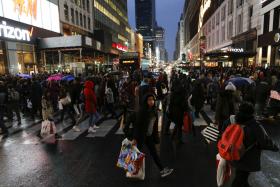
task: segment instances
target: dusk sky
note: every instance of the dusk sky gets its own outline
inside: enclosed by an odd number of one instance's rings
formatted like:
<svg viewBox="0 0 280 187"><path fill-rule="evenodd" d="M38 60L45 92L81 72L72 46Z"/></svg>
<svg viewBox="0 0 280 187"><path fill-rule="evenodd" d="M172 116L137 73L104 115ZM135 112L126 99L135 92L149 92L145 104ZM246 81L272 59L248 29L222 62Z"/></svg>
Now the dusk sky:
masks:
<svg viewBox="0 0 280 187"><path fill-rule="evenodd" d="M177 25L184 5L185 0L156 0L156 5L157 19L158 25L163 27L166 31L166 47L168 51L168 55L170 60L173 59L173 54L175 47L175 41L177 29ZM128 0L129 21L132 28L135 28L135 0Z"/></svg>

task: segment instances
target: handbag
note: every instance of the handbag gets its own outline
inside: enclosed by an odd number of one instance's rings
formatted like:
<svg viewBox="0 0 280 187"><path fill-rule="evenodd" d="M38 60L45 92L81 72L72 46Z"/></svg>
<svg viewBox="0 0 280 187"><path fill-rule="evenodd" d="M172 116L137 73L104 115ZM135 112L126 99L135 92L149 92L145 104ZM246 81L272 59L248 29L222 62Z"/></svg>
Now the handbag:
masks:
<svg viewBox="0 0 280 187"><path fill-rule="evenodd" d="M208 143L215 142L217 142L220 136L220 132L218 128L218 127L211 123L209 126L208 126L201 132L203 136Z"/></svg>
<svg viewBox="0 0 280 187"><path fill-rule="evenodd" d="M191 132L192 128L192 118L188 112L185 112L184 114L183 123L183 127L182 129L184 133L188 133Z"/></svg>
<svg viewBox="0 0 280 187"><path fill-rule="evenodd" d="M68 95L65 97L60 99L61 104L65 106L66 105L70 104L71 103L71 99L69 95Z"/></svg>
<svg viewBox="0 0 280 187"><path fill-rule="evenodd" d="M40 135L41 135L43 139L41 140L45 143L50 144L54 144L56 141L55 135L57 131L56 128L56 127L53 121L46 120L42 122Z"/></svg>

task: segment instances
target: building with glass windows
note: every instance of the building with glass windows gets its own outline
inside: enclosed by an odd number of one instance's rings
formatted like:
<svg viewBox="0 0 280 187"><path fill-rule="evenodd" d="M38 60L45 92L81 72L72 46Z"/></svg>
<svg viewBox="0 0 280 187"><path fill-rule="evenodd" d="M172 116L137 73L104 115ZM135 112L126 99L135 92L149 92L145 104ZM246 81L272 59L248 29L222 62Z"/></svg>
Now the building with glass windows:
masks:
<svg viewBox="0 0 280 187"><path fill-rule="evenodd" d="M60 29L59 14L58 1L54 0L50 1L46 0L30 0L18 1L6 0L0 2L0 74L4 74L31 73L35 73L41 71L43 67L43 65L40 51L38 47L38 38L42 38L56 36L60 36ZM22 11L23 9L27 11Z"/></svg>

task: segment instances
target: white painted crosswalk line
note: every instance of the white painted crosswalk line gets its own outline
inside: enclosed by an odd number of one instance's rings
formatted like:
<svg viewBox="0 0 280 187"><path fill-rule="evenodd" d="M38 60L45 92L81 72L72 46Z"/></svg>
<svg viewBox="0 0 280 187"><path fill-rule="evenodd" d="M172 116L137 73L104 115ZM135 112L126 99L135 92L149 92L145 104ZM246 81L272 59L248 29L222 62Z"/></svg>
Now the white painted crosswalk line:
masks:
<svg viewBox="0 0 280 187"><path fill-rule="evenodd" d="M85 136L89 138L100 137L105 137L117 123L117 120L111 119L113 120L109 120L105 121L101 124L99 130L98 128L96 133L87 134L89 135Z"/></svg>
<svg viewBox="0 0 280 187"><path fill-rule="evenodd" d="M62 137L62 138L58 140L75 140L77 138L83 133L88 130L89 126L88 125L88 120L90 119L86 119L86 120L82 122L79 126L80 132L77 132L72 129L71 129L67 132L61 135Z"/></svg>
<svg viewBox="0 0 280 187"><path fill-rule="evenodd" d="M203 118L201 114L200 117L201 118L195 118L194 125L195 126L208 126L208 125L204 119Z"/></svg>

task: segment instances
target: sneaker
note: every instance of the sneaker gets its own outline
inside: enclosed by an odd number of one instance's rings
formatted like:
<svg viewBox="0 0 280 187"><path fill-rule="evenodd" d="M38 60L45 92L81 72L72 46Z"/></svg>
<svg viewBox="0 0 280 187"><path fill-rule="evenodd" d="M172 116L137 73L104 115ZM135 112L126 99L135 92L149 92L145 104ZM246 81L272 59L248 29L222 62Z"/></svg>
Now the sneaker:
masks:
<svg viewBox="0 0 280 187"><path fill-rule="evenodd" d="M96 133L96 131L93 127L89 127L88 132L89 133Z"/></svg>
<svg viewBox="0 0 280 187"><path fill-rule="evenodd" d="M80 132L81 131L78 126L73 126L72 130L73 128L73 131L78 132Z"/></svg>
<svg viewBox="0 0 280 187"><path fill-rule="evenodd" d="M94 124L93 129L99 129L100 127L95 125Z"/></svg>
<svg viewBox="0 0 280 187"><path fill-rule="evenodd" d="M160 174L162 178L169 176L171 174L173 173L171 172L175 171L173 169L165 168L161 171L160 170Z"/></svg>

